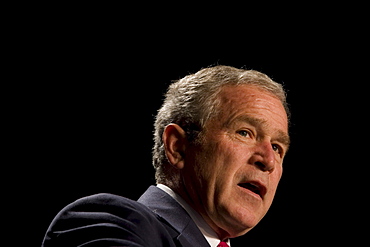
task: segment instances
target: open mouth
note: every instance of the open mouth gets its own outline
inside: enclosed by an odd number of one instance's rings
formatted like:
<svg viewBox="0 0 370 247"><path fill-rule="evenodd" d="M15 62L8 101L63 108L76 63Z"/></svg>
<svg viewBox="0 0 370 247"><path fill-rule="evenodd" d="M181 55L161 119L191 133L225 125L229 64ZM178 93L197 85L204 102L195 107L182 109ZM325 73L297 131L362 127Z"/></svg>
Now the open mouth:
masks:
<svg viewBox="0 0 370 247"><path fill-rule="evenodd" d="M262 198L265 193L265 187L257 182L247 182L245 183L239 183L238 186L242 187L249 190L255 194L256 194Z"/></svg>

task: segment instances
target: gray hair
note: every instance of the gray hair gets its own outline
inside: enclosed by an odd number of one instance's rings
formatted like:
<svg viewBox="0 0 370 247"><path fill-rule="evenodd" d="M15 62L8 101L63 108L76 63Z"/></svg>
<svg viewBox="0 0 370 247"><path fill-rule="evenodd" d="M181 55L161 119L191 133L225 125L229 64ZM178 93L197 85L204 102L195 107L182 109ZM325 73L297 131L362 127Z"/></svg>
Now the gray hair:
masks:
<svg viewBox="0 0 370 247"><path fill-rule="evenodd" d="M250 84L255 85L271 93L280 99L286 111L289 119L290 114L286 99L286 94L281 84L275 82L265 74L254 70L250 70L238 69L233 67L220 65L203 69L194 74L189 75L179 80L172 83L169 87L162 106L159 110L155 120L153 156L153 165L156 170L156 179L157 183L165 183L170 179L171 173L165 166L168 162L165 152L162 138L163 132L166 126L171 123L178 124L185 132L189 141L197 141L208 120L213 116L218 113L219 103L217 96L223 86L228 85Z"/></svg>

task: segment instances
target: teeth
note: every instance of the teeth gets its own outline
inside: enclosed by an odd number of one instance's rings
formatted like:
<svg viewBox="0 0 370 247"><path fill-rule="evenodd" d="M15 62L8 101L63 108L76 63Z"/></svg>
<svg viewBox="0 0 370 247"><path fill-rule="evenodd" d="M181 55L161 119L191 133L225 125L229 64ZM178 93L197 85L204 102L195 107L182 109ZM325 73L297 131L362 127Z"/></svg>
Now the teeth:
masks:
<svg viewBox="0 0 370 247"><path fill-rule="evenodd" d="M244 183L239 185L247 189L248 189L257 194L260 194L260 190L258 185L253 183Z"/></svg>
<svg viewBox="0 0 370 247"><path fill-rule="evenodd" d="M249 183L250 187L251 185L251 190L256 193L259 194L259 190L258 186L254 185L256 184Z"/></svg>
<svg viewBox="0 0 370 247"><path fill-rule="evenodd" d="M259 189L259 185L254 183L248 183L251 185Z"/></svg>

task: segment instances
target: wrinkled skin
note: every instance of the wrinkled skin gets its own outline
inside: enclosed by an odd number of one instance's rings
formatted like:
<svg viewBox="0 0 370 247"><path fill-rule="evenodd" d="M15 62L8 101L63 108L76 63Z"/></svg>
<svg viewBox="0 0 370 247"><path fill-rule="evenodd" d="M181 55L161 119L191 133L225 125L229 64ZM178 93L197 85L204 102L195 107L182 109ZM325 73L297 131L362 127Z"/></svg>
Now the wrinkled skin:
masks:
<svg viewBox="0 0 370 247"><path fill-rule="evenodd" d="M270 207L283 171L283 159L289 147L288 122L286 111L279 99L268 92L251 85L241 85L237 86L227 86L223 88L219 96L221 100L221 113L210 120L206 123L202 144L190 145L185 141L179 141L184 135L179 125L168 129L165 135L177 131L177 140L173 145L172 152L167 150L167 155L172 164L180 170L181 183L177 188L171 188L179 194L199 213L218 235L220 239L236 237L244 234L254 227L264 216Z"/></svg>

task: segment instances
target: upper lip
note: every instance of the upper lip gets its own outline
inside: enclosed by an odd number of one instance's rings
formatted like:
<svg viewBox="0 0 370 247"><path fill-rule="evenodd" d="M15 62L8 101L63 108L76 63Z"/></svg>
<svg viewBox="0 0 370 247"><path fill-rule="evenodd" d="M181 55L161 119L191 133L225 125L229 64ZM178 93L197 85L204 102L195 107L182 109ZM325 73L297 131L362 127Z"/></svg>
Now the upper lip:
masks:
<svg viewBox="0 0 370 247"><path fill-rule="evenodd" d="M251 191L256 194L257 194L262 198L263 198L267 191L267 190L266 186L262 183L256 180L251 180L249 181L238 183L238 186L245 188Z"/></svg>

